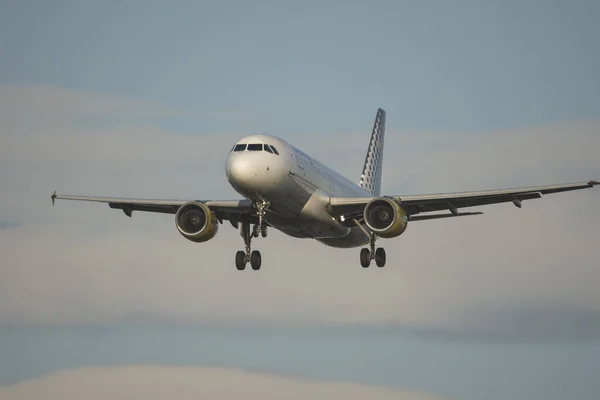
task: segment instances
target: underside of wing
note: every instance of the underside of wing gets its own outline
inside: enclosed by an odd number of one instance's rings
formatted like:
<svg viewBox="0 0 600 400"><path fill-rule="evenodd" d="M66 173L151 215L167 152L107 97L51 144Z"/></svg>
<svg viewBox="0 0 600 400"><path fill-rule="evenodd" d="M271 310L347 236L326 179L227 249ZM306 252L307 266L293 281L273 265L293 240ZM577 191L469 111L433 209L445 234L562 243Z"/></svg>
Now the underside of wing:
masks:
<svg viewBox="0 0 600 400"><path fill-rule="evenodd" d="M385 196L384 198L392 200L401 206L410 220L420 220L480 214L482 213L462 213L457 210L463 208L509 202L520 208L523 200L535 199L547 194L590 188L598 184L597 180L573 183L494 190L447 193L419 195ZM353 198L334 198L330 200L329 212L332 216L344 219L353 219L362 220L365 207L377 198L373 197ZM449 210L449 214L439 214L424 216L414 216L417 214L440 211Z"/></svg>

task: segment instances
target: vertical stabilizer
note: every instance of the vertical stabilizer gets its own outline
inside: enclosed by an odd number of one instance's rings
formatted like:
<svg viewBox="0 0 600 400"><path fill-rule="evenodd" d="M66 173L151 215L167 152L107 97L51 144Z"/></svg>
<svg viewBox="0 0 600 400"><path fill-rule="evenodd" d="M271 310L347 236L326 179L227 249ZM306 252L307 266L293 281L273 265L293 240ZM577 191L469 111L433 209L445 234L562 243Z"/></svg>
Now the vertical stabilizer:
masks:
<svg viewBox="0 0 600 400"><path fill-rule="evenodd" d="M359 186L367 190L374 196L380 196L383 157L385 125L386 119L386 113L383 109L379 108L375 119L369 144L360 180Z"/></svg>

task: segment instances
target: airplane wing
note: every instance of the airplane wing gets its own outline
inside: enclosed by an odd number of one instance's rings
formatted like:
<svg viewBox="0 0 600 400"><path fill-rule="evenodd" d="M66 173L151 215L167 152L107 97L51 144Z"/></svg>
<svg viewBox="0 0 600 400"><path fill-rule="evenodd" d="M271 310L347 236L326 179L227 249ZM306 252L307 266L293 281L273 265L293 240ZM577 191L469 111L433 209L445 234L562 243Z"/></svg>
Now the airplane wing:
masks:
<svg viewBox="0 0 600 400"><path fill-rule="evenodd" d="M589 188L599 184L599 182L593 181L562 184L495 190L448 193L417 195L388 196L398 202L409 215L411 220L419 220L481 214L482 213L462 212L457 211L462 208L509 202L520 208L522 200L541 198L542 195ZM346 218L362 218L362 213L366 205L374 197L354 198L339 198L331 197L329 206L331 215L338 217L342 215ZM438 211L448 210L451 214L439 214L424 216L413 216L417 214Z"/></svg>
<svg viewBox="0 0 600 400"><path fill-rule="evenodd" d="M217 218L221 223L223 219L232 221L232 224L239 220L239 214L248 214L255 217L255 212L251 202L248 200L177 200L155 199L122 198L104 197L98 197L74 195L65 195L54 192L51 197L53 206L56 199L106 203L110 208L122 210L128 217L132 216L133 211L139 211L174 214L176 213L180 206L190 201L197 201L206 204L209 208L215 212Z"/></svg>

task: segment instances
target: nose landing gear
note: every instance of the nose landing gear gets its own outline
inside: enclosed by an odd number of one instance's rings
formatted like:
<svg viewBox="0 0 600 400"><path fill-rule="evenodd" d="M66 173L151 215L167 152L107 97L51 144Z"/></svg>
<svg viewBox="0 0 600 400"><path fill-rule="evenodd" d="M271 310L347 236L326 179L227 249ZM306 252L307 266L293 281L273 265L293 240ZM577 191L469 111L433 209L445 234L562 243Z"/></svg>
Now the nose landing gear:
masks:
<svg viewBox="0 0 600 400"><path fill-rule="evenodd" d="M263 259L259 250L251 251L251 243L252 237L257 238L260 234L263 238L267 238L267 227L264 220L267 208L269 207L270 203L259 197L255 204L259 221L251 230L249 219L245 216L242 217L240 228L240 234L244 240L245 246L245 251L240 250L236 254L235 260L236 268L239 270L244 270L249 261L253 270L260 270Z"/></svg>
<svg viewBox="0 0 600 400"><path fill-rule="evenodd" d="M266 216L266 211L271 203L261 198L259 198L256 202L255 206L257 210L257 214L259 219L259 222L257 228L257 234L256 238L260 233L263 238L267 236L266 226L264 220L265 214Z"/></svg>

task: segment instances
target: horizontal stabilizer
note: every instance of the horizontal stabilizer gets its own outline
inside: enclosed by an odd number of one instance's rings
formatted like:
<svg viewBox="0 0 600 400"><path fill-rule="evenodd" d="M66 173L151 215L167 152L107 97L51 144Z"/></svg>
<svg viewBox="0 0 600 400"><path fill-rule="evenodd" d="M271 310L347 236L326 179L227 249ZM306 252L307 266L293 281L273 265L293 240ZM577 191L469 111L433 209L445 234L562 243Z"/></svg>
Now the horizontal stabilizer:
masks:
<svg viewBox="0 0 600 400"><path fill-rule="evenodd" d="M410 217L410 221L418 221L436 219L447 218L465 216L477 215L484 214L481 212L466 212L462 213L457 213L456 215L451 213L449 214L445 214L423 215L418 215L412 216Z"/></svg>

